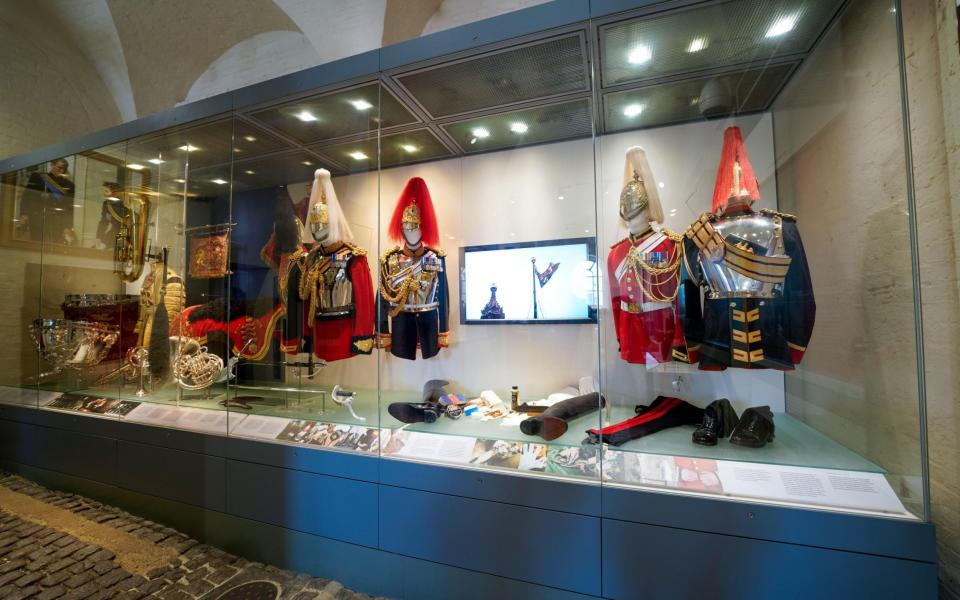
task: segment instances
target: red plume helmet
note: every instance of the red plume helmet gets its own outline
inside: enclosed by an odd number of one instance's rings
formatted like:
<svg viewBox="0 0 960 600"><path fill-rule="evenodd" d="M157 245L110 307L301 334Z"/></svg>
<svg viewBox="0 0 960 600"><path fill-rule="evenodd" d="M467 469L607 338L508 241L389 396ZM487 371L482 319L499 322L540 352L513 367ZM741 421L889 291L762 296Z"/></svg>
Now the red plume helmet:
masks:
<svg viewBox="0 0 960 600"><path fill-rule="evenodd" d="M403 221L419 217L420 230L423 244L435 247L439 244L439 232L435 213L429 190L423 179L419 177L413 177L407 182L398 200L388 227L388 235L391 240L400 243L404 241L403 232Z"/></svg>
<svg viewBox="0 0 960 600"><path fill-rule="evenodd" d="M740 128L735 126L725 129L722 150L712 202L712 211L716 213L724 211L729 204L738 202L750 204L761 199L758 182L744 144Z"/></svg>

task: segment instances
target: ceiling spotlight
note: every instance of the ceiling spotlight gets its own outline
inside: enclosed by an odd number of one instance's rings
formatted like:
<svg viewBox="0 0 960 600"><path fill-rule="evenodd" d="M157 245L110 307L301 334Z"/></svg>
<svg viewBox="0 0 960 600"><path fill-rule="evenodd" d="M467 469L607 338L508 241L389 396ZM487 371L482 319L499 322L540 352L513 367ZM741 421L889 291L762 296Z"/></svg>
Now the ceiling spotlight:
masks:
<svg viewBox="0 0 960 600"><path fill-rule="evenodd" d="M193 146L189 143L178 147L178 151L179 150L187 152L193 152L200 149L197 147Z"/></svg>
<svg viewBox="0 0 960 600"><path fill-rule="evenodd" d="M356 110L360 111L364 111L368 110L373 107L373 104L363 99L357 100L351 100L349 104L352 104Z"/></svg>
<svg viewBox="0 0 960 600"><path fill-rule="evenodd" d="M255 142L257 138L256 137L251 135L244 136L243 140L250 142Z"/></svg>
<svg viewBox="0 0 960 600"><path fill-rule="evenodd" d="M797 15L794 14L780 17L770 26L765 35L766 38L778 37L787 33L793 30L797 21Z"/></svg>
<svg viewBox="0 0 960 600"><path fill-rule="evenodd" d="M664 181L663 183L662 181L658 183L659 188L663 189L665 186Z"/></svg>
<svg viewBox="0 0 960 600"><path fill-rule="evenodd" d="M474 138L478 139L482 139L486 138L490 136L489 130L483 127L477 127L472 129L471 133Z"/></svg>
<svg viewBox="0 0 960 600"><path fill-rule="evenodd" d="M628 54L627 59L629 63L638 65L650 61L652 57L652 50L646 45L641 44L633 48Z"/></svg>
<svg viewBox="0 0 960 600"><path fill-rule="evenodd" d="M645 104L639 104L635 103L626 106L623 110L624 116L629 117L635 117L641 114L645 108Z"/></svg>
<svg viewBox="0 0 960 600"><path fill-rule="evenodd" d="M145 167L142 165L134 163L133 163L126 165L129 169L137 171L143 170Z"/></svg>
<svg viewBox="0 0 960 600"><path fill-rule="evenodd" d="M181 184L186 183L186 180L181 178L178 178L173 180L175 183L179 183Z"/></svg>
<svg viewBox="0 0 960 600"><path fill-rule="evenodd" d="M348 153L348 155L355 160L365 160L369 158L366 154L360 151L355 151Z"/></svg>
<svg viewBox="0 0 960 600"><path fill-rule="evenodd" d="M300 163L306 166L313 166L314 163L312 161L308 160L305 160Z"/></svg>
<svg viewBox="0 0 960 600"><path fill-rule="evenodd" d="M254 175L255 173L255 171L251 170L245 170L244 173L248 175Z"/></svg>
<svg viewBox="0 0 960 600"><path fill-rule="evenodd" d="M707 46L707 39L703 37L693 38L688 46L686 50L687 53L695 53L704 50Z"/></svg>
<svg viewBox="0 0 960 600"><path fill-rule="evenodd" d="M515 133L520 134L526 133L529 128L525 123L519 122L514 122L510 124L510 130Z"/></svg>
<svg viewBox="0 0 960 600"><path fill-rule="evenodd" d="M152 158L154 159L150 159L147 161L155 165L159 165L165 163L163 162L166 162L159 158Z"/></svg>
<svg viewBox="0 0 960 600"><path fill-rule="evenodd" d="M228 183L229 182L221 178L217 178L212 180L211 181L211 182L219 185L223 185Z"/></svg>
<svg viewBox="0 0 960 600"><path fill-rule="evenodd" d="M295 117L303 122L308 122L317 121L318 119L317 117L307 110L302 110L302 111L294 115Z"/></svg>
<svg viewBox="0 0 960 600"><path fill-rule="evenodd" d="M400 148L408 153L414 153L418 151L419 149L418 147L412 144L402 144L401 143Z"/></svg>

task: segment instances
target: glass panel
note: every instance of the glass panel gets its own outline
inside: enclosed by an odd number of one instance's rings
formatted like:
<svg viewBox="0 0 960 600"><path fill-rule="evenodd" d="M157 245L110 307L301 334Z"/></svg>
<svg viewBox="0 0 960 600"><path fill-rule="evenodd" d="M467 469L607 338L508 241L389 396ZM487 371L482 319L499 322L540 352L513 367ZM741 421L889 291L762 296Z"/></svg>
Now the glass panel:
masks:
<svg viewBox="0 0 960 600"><path fill-rule="evenodd" d="M285 149L267 155L235 154L233 166L233 218L239 250L235 254L232 281L233 297L246 299L247 312L255 302L278 310L272 344L260 355L241 359L235 383L230 386L231 435L319 448L376 454L380 430L377 396L377 358L373 350L374 298L373 279L376 251L378 125L381 121L379 84L372 83L345 90L326 91L264 108L255 108L235 118L238 127L254 127L263 134L287 140ZM349 150L324 152L335 145L330 138L352 135ZM406 121L399 104L391 97L388 120ZM316 142L308 149L293 141Z"/></svg>

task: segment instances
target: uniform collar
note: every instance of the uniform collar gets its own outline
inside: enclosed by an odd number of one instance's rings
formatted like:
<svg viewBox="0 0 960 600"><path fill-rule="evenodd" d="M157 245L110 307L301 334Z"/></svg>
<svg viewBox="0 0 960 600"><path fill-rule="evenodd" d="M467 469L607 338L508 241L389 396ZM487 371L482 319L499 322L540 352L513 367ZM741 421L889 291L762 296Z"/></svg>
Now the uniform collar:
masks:
<svg viewBox="0 0 960 600"><path fill-rule="evenodd" d="M636 234L630 233L629 238L631 242L636 243L641 241L646 238L654 232L653 227L648 225L645 229L640 232Z"/></svg>
<svg viewBox="0 0 960 600"><path fill-rule="evenodd" d="M404 245L402 248L402 253L409 258L418 259L423 256L427 249L426 245L421 243L420 247L415 250L410 250L408 246Z"/></svg>

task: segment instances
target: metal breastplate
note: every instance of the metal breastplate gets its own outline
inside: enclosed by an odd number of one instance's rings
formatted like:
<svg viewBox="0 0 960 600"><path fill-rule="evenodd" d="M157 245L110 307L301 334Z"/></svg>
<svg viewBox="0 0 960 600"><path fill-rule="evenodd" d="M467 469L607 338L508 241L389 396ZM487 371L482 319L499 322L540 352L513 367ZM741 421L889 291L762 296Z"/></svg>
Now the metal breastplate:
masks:
<svg viewBox="0 0 960 600"><path fill-rule="evenodd" d="M349 314L354 308L352 289L352 283L348 277L347 269L350 256L342 256L335 254L330 256L331 264L318 278L317 284L318 299L317 314L323 316L339 316Z"/></svg>
<svg viewBox="0 0 960 600"><path fill-rule="evenodd" d="M411 258L399 252L390 257L387 262L387 280L391 288L397 292L405 292L399 302L391 302L391 306L403 312L419 312L431 310L438 307L437 294L438 276L442 269L440 259L433 251L428 251L418 258Z"/></svg>
<svg viewBox="0 0 960 600"><path fill-rule="evenodd" d="M708 298L751 297L771 298L780 294L783 282L783 277L761 277L751 274L752 269L748 262L751 256L760 261L767 259L789 264L789 258L785 255L781 218L755 213L746 215L719 218L713 225L725 242L724 257L715 261L700 251L699 262L709 290ZM730 264L739 260L740 264L735 267Z"/></svg>

